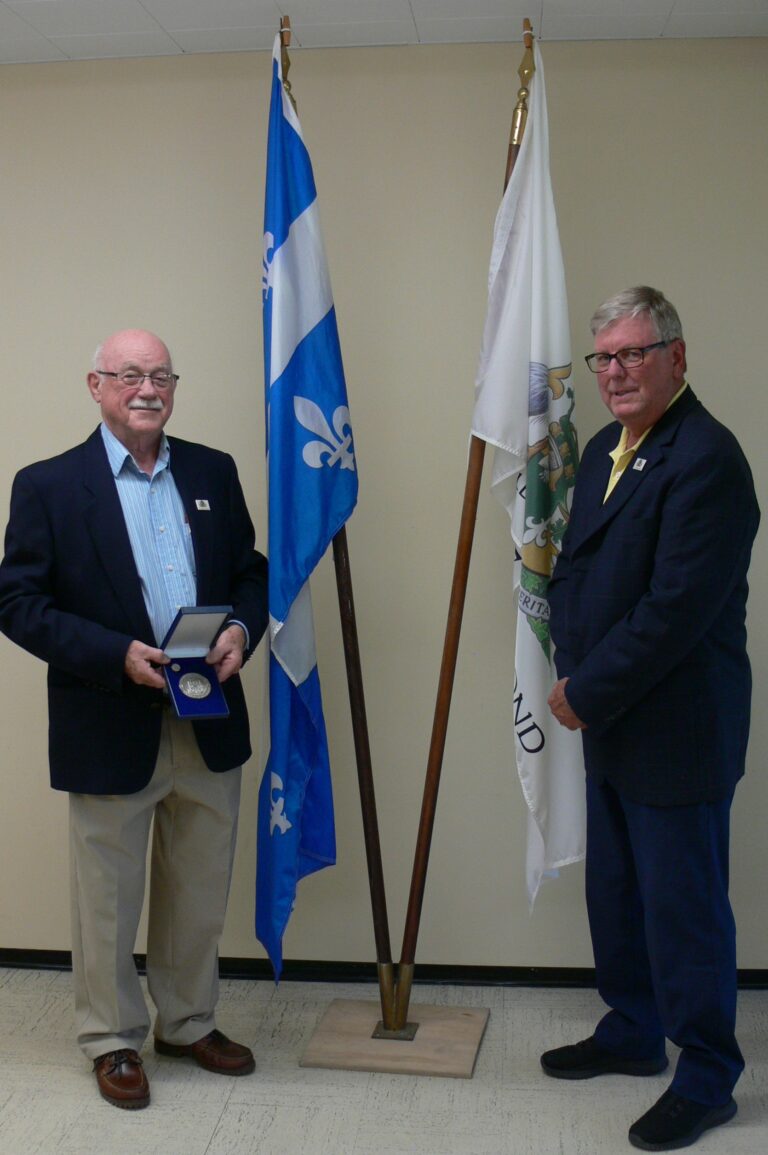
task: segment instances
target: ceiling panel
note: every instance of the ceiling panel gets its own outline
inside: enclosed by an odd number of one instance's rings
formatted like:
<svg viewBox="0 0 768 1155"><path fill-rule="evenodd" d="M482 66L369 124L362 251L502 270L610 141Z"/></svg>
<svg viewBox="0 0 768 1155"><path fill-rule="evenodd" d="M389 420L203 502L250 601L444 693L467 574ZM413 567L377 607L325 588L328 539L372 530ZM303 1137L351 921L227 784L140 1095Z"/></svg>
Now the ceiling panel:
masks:
<svg viewBox="0 0 768 1155"><path fill-rule="evenodd" d="M241 27L172 29L171 35L174 41L184 53L194 54L216 52L234 52L271 50L274 42L276 27L274 23L260 27Z"/></svg>
<svg viewBox="0 0 768 1155"><path fill-rule="evenodd" d="M263 50L270 48L283 13L290 14L295 44L307 47L521 41L523 17L528 16L541 40L642 39L664 37L768 37L768 0L0 0L0 63L81 58Z"/></svg>
<svg viewBox="0 0 768 1155"><path fill-rule="evenodd" d="M68 59L96 59L125 58L176 55L182 54L182 50L172 37L160 29L148 32L126 32L113 35L105 34L62 36L51 37L51 42L64 53Z"/></svg>
<svg viewBox="0 0 768 1155"><path fill-rule="evenodd" d="M690 14L729 14L744 13L757 14L761 13L768 14L768 0L677 0L673 9L675 17Z"/></svg>
<svg viewBox="0 0 768 1155"><path fill-rule="evenodd" d="M50 41L41 36L36 37L31 33L25 37L17 38L10 38L0 37L0 63L35 63L67 59L66 55Z"/></svg>
<svg viewBox="0 0 768 1155"><path fill-rule="evenodd" d="M511 18L521 25L523 18L527 16L533 21L541 7L541 0L529 3L524 0L472 0L472 4L464 0L410 0L413 13L419 22L426 18L433 19L462 19L466 20L476 17L482 19L496 19Z"/></svg>
<svg viewBox="0 0 768 1155"><path fill-rule="evenodd" d="M161 26L169 30L182 29L194 29L261 28L269 26L274 30L279 25L280 8L276 0L188 0L141 0L142 5L158 22Z"/></svg>
<svg viewBox="0 0 768 1155"><path fill-rule="evenodd" d="M547 17L554 14L573 15L579 16L584 15L611 18L637 16L651 13L658 16L668 16L674 8L676 0L575 0L545 0L544 10Z"/></svg>
<svg viewBox="0 0 768 1155"><path fill-rule="evenodd" d="M340 24L345 22L360 23L370 20L385 23L399 19L413 20L410 0L286 0L278 4L279 9L290 15L292 25L297 25L303 22Z"/></svg>
<svg viewBox="0 0 768 1155"><path fill-rule="evenodd" d="M356 47L381 45L414 44L418 43L415 24L410 18L398 21L383 21L349 22L338 24L309 23L291 24L294 31L294 39L301 47Z"/></svg>
<svg viewBox="0 0 768 1155"><path fill-rule="evenodd" d="M5 0L5 5L23 19L33 28L47 36L66 35L116 34L125 32L158 31L158 24L139 0Z"/></svg>
<svg viewBox="0 0 768 1155"><path fill-rule="evenodd" d="M550 12L545 9L541 31L542 38L550 40L646 39L660 37L664 32L669 19L666 13L647 11L637 13L619 12L612 14L575 13L571 12Z"/></svg>
<svg viewBox="0 0 768 1155"><path fill-rule="evenodd" d="M425 18L420 20L418 25L419 41L423 43L508 42L522 40L522 21L514 18L481 18L473 16L472 19L439 19Z"/></svg>
<svg viewBox="0 0 768 1155"><path fill-rule="evenodd" d="M731 37L768 37L768 10L754 13L710 13L697 15L694 21L689 16L672 14L665 30L665 34L672 37L708 37L712 38Z"/></svg>
<svg viewBox="0 0 768 1155"><path fill-rule="evenodd" d="M5 5L0 6L0 38L4 39L5 37L20 38L29 37L33 32L30 25Z"/></svg>

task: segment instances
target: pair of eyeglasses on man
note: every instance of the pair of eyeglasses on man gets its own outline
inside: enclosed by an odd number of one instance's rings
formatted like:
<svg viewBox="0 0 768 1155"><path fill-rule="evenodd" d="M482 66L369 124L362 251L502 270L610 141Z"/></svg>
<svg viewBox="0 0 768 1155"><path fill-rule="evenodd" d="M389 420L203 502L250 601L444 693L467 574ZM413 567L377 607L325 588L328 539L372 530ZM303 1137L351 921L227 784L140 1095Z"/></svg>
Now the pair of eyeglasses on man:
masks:
<svg viewBox="0 0 768 1155"><path fill-rule="evenodd" d="M615 359L623 368L635 368L643 363L647 352L654 349L667 346L670 341L659 341L642 347L629 347L621 349L614 353L596 352L586 356L585 360L588 367L593 373L603 372L609 368L611 361Z"/></svg>
<svg viewBox="0 0 768 1155"><path fill-rule="evenodd" d="M131 370L120 372L105 371L95 370L100 375L115 378L121 386L128 388L141 385L145 379L150 380L155 388L162 390L167 388L179 381L179 375L162 371L147 374Z"/></svg>

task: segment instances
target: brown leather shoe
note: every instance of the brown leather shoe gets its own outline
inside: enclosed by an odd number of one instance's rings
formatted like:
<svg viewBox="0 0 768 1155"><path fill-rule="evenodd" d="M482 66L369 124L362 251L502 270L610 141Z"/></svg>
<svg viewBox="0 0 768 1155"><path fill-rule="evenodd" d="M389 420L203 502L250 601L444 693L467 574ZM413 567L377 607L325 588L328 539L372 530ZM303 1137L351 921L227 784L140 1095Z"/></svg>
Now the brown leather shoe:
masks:
<svg viewBox="0 0 768 1155"><path fill-rule="evenodd" d="M249 1048L232 1041L215 1028L210 1033L194 1043L186 1045L171 1044L155 1037L154 1044L155 1050L160 1054L172 1057L191 1057L204 1069L212 1072L237 1076L250 1074L255 1068L254 1056Z"/></svg>
<svg viewBox="0 0 768 1155"><path fill-rule="evenodd" d="M123 1049L104 1054L96 1059L93 1067L100 1093L105 1100L116 1107L127 1109L140 1109L148 1106L150 1099L150 1091L149 1084L143 1069L142 1061L136 1051L129 1049Z"/></svg>

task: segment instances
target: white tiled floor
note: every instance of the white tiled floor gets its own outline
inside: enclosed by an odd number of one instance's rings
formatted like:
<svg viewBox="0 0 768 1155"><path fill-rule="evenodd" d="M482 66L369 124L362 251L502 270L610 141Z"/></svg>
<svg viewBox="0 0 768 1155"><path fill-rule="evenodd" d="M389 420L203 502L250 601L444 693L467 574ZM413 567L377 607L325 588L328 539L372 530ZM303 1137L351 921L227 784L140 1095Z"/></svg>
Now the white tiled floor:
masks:
<svg viewBox="0 0 768 1155"><path fill-rule="evenodd" d="M668 1075L638 1080L619 1076L579 1083L554 1081L543 1076L538 1062L541 1050L588 1035L601 1008L594 991L532 988L414 987L412 1003L490 1006L491 1015L473 1079L461 1080L304 1069L297 1064L321 1015L334 997L378 999L376 987L285 982L277 991L270 982L223 981L218 1025L229 1035L252 1046L257 1056L257 1073L244 1079L210 1075L187 1061L160 1058L148 1047L143 1054L152 1089L152 1106L143 1112L118 1111L100 1100L91 1071L72 1041L71 976L65 972L0 970L0 1155L413 1155L620 1155L632 1151L626 1137L629 1125L652 1104L668 1083ZM740 1112L733 1122L702 1137L694 1150L725 1155L765 1155L768 1150L768 991L746 991L740 997L740 1039L748 1066L736 1092Z"/></svg>

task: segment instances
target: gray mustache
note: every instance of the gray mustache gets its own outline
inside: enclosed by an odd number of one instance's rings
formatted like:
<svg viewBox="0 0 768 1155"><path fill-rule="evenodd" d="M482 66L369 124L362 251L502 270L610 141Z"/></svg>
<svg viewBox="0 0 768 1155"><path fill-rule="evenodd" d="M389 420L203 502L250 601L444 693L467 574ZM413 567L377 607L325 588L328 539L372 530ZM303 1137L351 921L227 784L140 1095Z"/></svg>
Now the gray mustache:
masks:
<svg viewBox="0 0 768 1155"><path fill-rule="evenodd" d="M134 410L151 410L156 411L162 409L162 402L157 398L146 401L136 401L129 404L129 409Z"/></svg>

